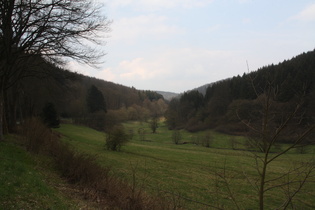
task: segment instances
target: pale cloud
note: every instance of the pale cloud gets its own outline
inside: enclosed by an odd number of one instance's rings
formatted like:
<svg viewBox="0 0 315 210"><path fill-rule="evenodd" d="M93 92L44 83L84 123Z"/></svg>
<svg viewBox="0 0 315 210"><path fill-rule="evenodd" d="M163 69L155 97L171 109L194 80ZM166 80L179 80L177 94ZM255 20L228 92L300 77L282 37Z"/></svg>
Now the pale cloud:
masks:
<svg viewBox="0 0 315 210"><path fill-rule="evenodd" d="M150 15L142 15L136 17L126 18L122 18L115 21L112 25L112 35L111 33L112 40L124 41L128 43L132 43L137 40L142 38L147 37L158 39L164 38L173 35L177 35L183 33L183 29L176 26L168 25L168 18L164 16Z"/></svg>
<svg viewBox="0 0 315 210"><path fill-rule="evenodd" d="M66 69L70 69L74 72L88 76L92 75L91 74L91 67L88 66L84 64L79 63L75 61L72 61L68 62L66 66L65 65Z"/></svg>
<svg viewBox="0 0 315 210"><path fill-rule="evenodd" d="M246 70L245 65L245 59L242 59L239 52L231 51L213 51L200 48L167 48L153 54L149 54L129 60L124 60L116 65L106 69L108 71L103 77L100 73L97 77L107 80L110 80L106 74L114 75L115 82L129 86L134 86L139 89L155 89L181 92L185 90L191 89L213 81L224 79L232 75L242 74ZM161 88L161 84L164 84L165 89ZM233 65L233 69L227 70ZM231 71L237 71L234 73Z"/></svg>
<svg viewBox="0 0 315 210"><path fill-rule="evenodd" d="M100 77L107 80L115 79L119 81L144 81L159 77L159 76L167 74L166 73L163 69L163 64L158 61L160 61L159 59L155 59L155 57L149 56L145 58L141 57L140 57L129 60L125 60L120 62L117 66L113 66L102 71L102 73L98 74L98 77Z"/></svg>
<svg viewBox="0 0 315 210"><path fill-rule="evenodd" d="M244 18L242 21L243 24L248 24L252 22L253 21L249 18Z"/></svg>
<svg viewBox="0 0 315 210"><path fill-rule="evenodd" d="M72 70L88 75L128 86L133 86L139 89L173 91L180 92L194 88L207 83L242 74L247 71L246 59L252 71L262 66L281 61L308 50L314 46L314 27L310 27L315 19L315 8L314 0L301 1L269 1L235 0L224 1L220 0L97 0L105 3L108 17L113 20L111 27L110 39L106 39L107 43L105 50L107 54L102 70L96 70L89 67L71 63ZM295 15L278 27L274 27L276 23L281 22L288 14ZM279 10L273 9L284 3L285 2L285 6ZM227 19L224 13L229 14ZM265 18L267 12L269 17Z"/></svg>
<svg viewBox="0 0 315 210"><path fill-rule="evenodd" d="M114 81L118 78L117 77L113 72L114 72L112 68L108 68L104 69L100 71L96 72L96 73L95 77L98 78L105 79L103 80L110 81Z"/></svg>
<svg viewBox="0 0 315 210"><path fill-rule="evenodd" d="M218 24L217 24L215 25L214 25L210 27L206 28L206 32L208 33L212 33L218 31L222 28L222 26Z"/></svg>
<svg viewBox="0 0 315 210"><path fill-rule="evenodd" d="M315 3L313 4L312 4L307 7L299 13L293 17L291 18L294 19L305 21L315 21Z"/></svg>
<svg viewBox="0 0 315 210"><path fill-rule="evenodd" d="M238 2L242 4L252 2L252 0L238 0Z"/></svg>
<svg viewBox="0 0 315 210"><path fill-rule="evenodd" d="M144 58L136 58L130 61L124 61L120 63L118 68L118 70L124 72L119 75L122 79L133 80L147 80L155 77L162 72L158 70L157 66L154 64L156 63L149 60L145 60Z"/></svg>
<svg viewBox="0 0 315 210"><path fill-rule="evenodd" d="M120 7L131 6L135 8L137 10L148 11L155 11L163 9L180 8L185 8L202 7L207 5L214 1L215 0L116 0L112 2L107 3L109 4L113 7Z"/></svg>

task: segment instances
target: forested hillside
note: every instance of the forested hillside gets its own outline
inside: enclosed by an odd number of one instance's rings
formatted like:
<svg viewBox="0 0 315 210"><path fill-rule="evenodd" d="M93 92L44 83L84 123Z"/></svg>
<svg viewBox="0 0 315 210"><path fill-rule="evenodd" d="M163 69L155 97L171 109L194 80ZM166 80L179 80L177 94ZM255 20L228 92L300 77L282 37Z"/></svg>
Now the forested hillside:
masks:
<svg viewBox="0 0 315 210"><path fill-rule="evenodd" d="M143 91L106 81L86 76L65 70L44 61L42 61L36 71L36 77L26 77L8 90L7 99L7 116L8 128L12 129L17 122L22 121L33 116L41 116L44 108L48 103L52 104L59 117L64 118L73 118L76 122L91 125L95 128L100 130L104 129L105 121L113 123L120 121L132 119L135 120L141 120L149 118L154 115L162 115L166 109L166 105L164 101L163 96L153 91ZM94 96L89 92L92 87L102 95L100 96ZM91 110L89 106L94 106L89 103L89 94L92 101L98 108ZM92 124L91 118L94 119ZM96 98L101 96L101 99Z"/></svg>
<svg viewBox="0 0 315 210"><path fill-rule="evenodd" d="M232 133L241 133L248 132L248 127L245 122L253 122L258 119L261 112L264 108L261 103L263 98L267 96L271 98L273 109L279 111L274 111L274 119L279 122L283 119L284 111L289 109L299 104L299 122L296 123L296 128L313 122L314 118L315 96L314 84L315 80L315 50L299 55L289 60L286 60L276 65L272 64L261 68L256 71L213 83L207 88L205 96L196 90L186 92L178 99L173 99L170 103L166 116L169 128L174 129L184 128L190 131L196 131L211 128L215 128L220 131ZM286 115L290 112L286 111Z"/></svg>

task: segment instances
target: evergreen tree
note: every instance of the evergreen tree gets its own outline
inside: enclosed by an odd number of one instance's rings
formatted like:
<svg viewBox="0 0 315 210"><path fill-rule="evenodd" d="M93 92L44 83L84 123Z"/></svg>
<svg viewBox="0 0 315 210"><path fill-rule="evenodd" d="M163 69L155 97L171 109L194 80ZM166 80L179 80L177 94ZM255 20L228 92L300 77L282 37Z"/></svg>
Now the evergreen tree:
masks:
<svg viewBox="0 0 315 210"><path fill-rule="evenodd" d="M44 123L49 127L55 128L59 127L60 121L58 117L58 116L57 112L53 103L47 103L44 107L42 112L42 116L41 116Z"/></svg>
<svg viewBox="0 0 315 210"><path fill-rule="evenodd" d="M93 113L98 111L102 111L107 112L105 100L103 95L101 91L97 89L94 85L92 85L88 92L87 99L87 105L89 112Z"/></svg>

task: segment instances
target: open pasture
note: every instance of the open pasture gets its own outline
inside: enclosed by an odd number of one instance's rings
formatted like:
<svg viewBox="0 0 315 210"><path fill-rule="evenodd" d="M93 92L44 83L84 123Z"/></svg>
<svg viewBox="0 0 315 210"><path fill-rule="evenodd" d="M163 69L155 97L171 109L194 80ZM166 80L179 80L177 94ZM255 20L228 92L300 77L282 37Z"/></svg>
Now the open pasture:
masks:
<svg viewBox="0 0 315 210"><path fill-rule="evenodd" d="M161 121L156 134L152 133L147 123L133 122L124 123L126 131L132 133L133 138L118 152L105 150L105 134L88 128L64 123L57 131L63 134L63 140L79 151L97 156L97 160L103 167L110 167L112 174L123 179L153 195L168 196L177 206L181 205L185 208L202 209L213 208L234 209L238 207L242 209L258 209L258 197L255 187L259 176L256 167L256 163L253 153L244 150L245 138L221 134L211 131L195 133L181 132L182 139L178 145L174 144L171 131L169 131ZM278 177L295 168L302 162L313 159L314 150L310 147L304 155L294 151L274 161L267 169L267 179ZM294 208L303 209L310 209L315 208L315 183L307 183L297 196L293 199ZM273 188L266 192L265 206L269 209L274 209L282 205L286 193L295 188L296 184L292 183L289 190L284 187ZM288 177L284 176L274 182L270 182L268 186L272 187L285 182ZM210 147L205 147L200 144L205 135L210 136ZM142 137L138 132L139 128L145 131ZM313 176L312 181L315 181Z"/></svg>

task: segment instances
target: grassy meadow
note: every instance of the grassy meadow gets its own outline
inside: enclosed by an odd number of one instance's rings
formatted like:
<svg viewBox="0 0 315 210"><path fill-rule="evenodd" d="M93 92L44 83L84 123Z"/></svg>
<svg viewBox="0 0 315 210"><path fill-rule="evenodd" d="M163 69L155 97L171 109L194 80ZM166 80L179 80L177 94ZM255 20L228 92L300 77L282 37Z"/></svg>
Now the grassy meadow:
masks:
<svg viewBox="0 0 315 210"><path fill-rule="evenodd" d="M161 121L156 134L152 133L147 123L135 122L124 123L125 130L133 134L132 140L122 147L120 152L105 150L105 134L86 127L69 124L64 124L56 130L61 133L64 141L71 145L80 152L96 155L98 161L102 166L111 168L111 173L116 176L128 181L131 185L143 190L150 194L167 197L178 206L194 209L220 208L225 209L258 209L258 198L255 186L258 177L258 173L255 167L256 163L252 153L244 150L245 137L231 136L211 131L192 133L181 131L182 138L179 144L173 144L172 133ZM274 178L294 169L304 161L308 161L313 158L314 148L309 148L306 153L300 154L295 150L273 162L268 169L268 179ZM295 209L315 209L315 183L308 183L294 199ZM289 189L283 187L272 189L266 192L266 209L274 209L282 205L285 194L297 186L292 182ZM211 139L209 147L205 147L200 144L206 135ZM288 177L284 176L274 182L269 185L281 185ZM139 129L144 129L144 137L137 133ZM300 176L299 171L291 175Z"/></svg>
<svg viewBox="0 0 315 210"><path fill-rule="evenodd" d="M78 207L71 200L57 190L53 185L61 185L62 181L54 176L51 168L47 166L52 163L47 162L46 158L33 155L27 152L23 148L18 146L13 142L14 138L7 137L8 141L4 142L0 142L0 209L47 209L48 207L51 209L75 209ZM45 171L41 168L44 163L45 165Z"/></svg>

